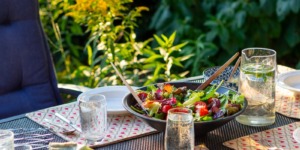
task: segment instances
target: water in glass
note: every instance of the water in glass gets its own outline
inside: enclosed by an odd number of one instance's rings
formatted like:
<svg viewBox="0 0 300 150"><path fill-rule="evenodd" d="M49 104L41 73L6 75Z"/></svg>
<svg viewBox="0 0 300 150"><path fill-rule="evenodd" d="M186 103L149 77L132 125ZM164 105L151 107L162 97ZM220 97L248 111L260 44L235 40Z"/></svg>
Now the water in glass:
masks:
<svg viewBox="0 0 300 150"><path fill-rule="evenodd" d="M80 119L83 136L86 138L87 142L92 144L96 141L101 141L103 138L105 134L106 130L107 119L106 104L106 100L104 95L98 94L91 94L93 95L88 95L82 96L80 100L79 98L79 103Z"/></svg>
<svg viewBox="0 0 300 150"><path fill-rule="evenodd" d="M14 135L12 131L4 130L0 130L0 150L13 150L14 148Z"/></svg>
<svg viewBox="0 0 300 150"><path fill-rule="evenodd" d="M237 121L243 124L253 126L264 126L272 124L275 122L275 77L276 65L268 65L268 63L248 63L241 66L240 77L239 91L244 95L248 102L248 106L243 114L235 118Z"/></svg>

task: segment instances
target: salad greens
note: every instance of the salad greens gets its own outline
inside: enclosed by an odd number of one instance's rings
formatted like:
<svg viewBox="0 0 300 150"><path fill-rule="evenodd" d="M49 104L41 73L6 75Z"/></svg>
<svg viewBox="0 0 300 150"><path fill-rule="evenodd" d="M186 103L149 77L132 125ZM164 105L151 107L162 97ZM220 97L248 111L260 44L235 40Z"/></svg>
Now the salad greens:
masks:
<svg viewBox="0 0 300 150"><path fill-rule="evenodd" d="M200 99L204 94L204 92L202 91L194 91L189 97L189 99L185 101L182 105L184 107L189 107L195 104L196 102L202 100Z"/></svg>
<svg viewBox="0 0 300 150"><path fill-rule="evenodd" d="M153 117L161 119L166 119L167 114L169 109L177 107L186 107L193 110L194 121L208 121L213 120L227 116L233 115L239 111L243 108L244 100L244 96L236 93L236 92L229 90L226 93L220 94L217 91L223 82L223 81L218 85L214 85L210 86L203 90L197 90L197 91L189 89L185 86L181 87L176 87L168 83L163 84L159 84L157 87L153 85L147 86L146 91L140 90L137 91L139 97L143 102L143 106L147 109L149 117ZM131 107L133 110L139 113L144 114L140 106L137 104Z"/></svg>

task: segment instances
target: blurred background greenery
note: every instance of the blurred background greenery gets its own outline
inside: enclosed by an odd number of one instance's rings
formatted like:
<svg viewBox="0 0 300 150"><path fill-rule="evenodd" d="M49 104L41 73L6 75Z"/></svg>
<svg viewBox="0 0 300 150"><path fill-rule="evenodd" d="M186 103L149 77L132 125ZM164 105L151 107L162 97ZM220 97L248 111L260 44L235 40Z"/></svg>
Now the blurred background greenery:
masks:
<svg viewBox="0 0 300 150"><path fill-rule="evenodd" d="M170 81L188 77L200 75L206 67L221 65L236 52L248 47L263 47L275 49L277 53L277 63L295 68L300 68L300 44L300 17L299 13L300 5L300 0L180 0L64 0L39 0L41 19L53 57L59 83L68 83L90 87L122 84L109 63L113 62L132 85L140 86L150 84L155 82Z"/></svg>

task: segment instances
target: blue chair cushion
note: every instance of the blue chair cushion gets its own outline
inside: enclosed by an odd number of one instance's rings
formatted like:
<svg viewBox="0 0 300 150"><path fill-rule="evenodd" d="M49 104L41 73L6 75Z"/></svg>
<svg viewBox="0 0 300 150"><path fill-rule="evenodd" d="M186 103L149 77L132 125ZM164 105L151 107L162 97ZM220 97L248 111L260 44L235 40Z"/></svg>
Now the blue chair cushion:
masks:
<svg viewBox="0 0 300 150"><path fill-rule="evenodd" d="M38 0L0 0L0 61L1 59L0 68L0 119L15 115L29 112L56 105L62 103L58 91L56 78L50 53L39 18Z"/></svg>

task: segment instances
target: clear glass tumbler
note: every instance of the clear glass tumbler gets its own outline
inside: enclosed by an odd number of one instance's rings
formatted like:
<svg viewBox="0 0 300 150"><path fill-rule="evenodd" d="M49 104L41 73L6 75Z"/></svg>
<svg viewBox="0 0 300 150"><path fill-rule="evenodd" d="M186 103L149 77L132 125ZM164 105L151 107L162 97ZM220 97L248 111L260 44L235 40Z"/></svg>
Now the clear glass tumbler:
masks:
<svg viewBox="0 0 300 150"><path fill-rule="evenodd" d="M166 128L165 133L164 144L165 150L193 150L194 148L194 125L192 113L192 110L185 108L173 108L168 111L168 112Z"/></svg>
<svg viewBox="0 0 300 150"><path fill-rule="evenodd" d="M86 94L79 98L78 100L80 120L81 125L82 133L85 138L87 142L87 144L94 144L94 142L99 141L100 141L104 138L107 127L107 113L106 106L107 108L106 100L105 96L100 94Z"/></svg>
<svg viewBox="0 0 300 150"><path fill-rule="evenodd" d="M0 130L0 150L13 150L14 148L14 133L12 131L6 130Z"/></svg>
<svg viewBox="0 0 300 150"><path fill-rule="evenodd" d="M261 48L249 48L242 50L242 55L240 71L239 92L244 95L248 102L248 106L245 111L239 116L235 118L239 123L251 126L265 126L273 124L275 121L275 88L276 66L276 51L271 49Z"/></svg>

